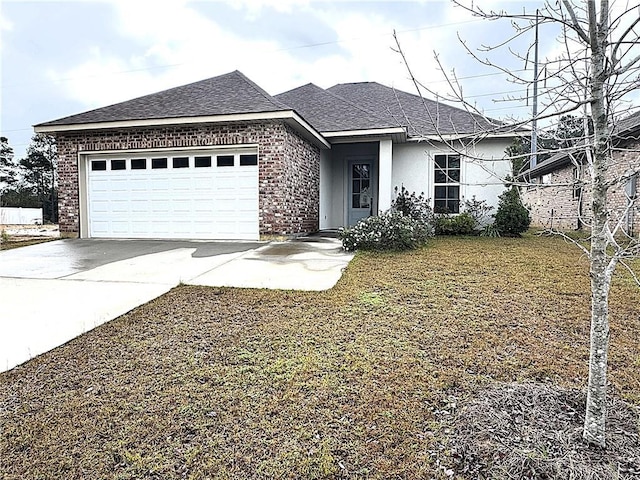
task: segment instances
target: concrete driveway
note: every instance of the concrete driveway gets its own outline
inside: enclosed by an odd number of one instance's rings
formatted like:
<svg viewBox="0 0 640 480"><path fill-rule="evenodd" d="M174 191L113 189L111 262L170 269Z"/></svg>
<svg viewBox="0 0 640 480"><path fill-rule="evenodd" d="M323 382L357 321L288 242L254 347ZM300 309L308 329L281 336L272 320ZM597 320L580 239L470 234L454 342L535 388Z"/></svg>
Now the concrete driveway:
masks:
<svg viewBox="0 0 640 480"><path fill-rule="evenodd" d="M310 290L324 290L334 286L353 255L343 252L336 239L317 237L301 241L279 242L222 242L131 240L94 240L66 239L0 252L0 371L6 370L60 345L85 332L165 293L180 283L195 285Z"/></svg>

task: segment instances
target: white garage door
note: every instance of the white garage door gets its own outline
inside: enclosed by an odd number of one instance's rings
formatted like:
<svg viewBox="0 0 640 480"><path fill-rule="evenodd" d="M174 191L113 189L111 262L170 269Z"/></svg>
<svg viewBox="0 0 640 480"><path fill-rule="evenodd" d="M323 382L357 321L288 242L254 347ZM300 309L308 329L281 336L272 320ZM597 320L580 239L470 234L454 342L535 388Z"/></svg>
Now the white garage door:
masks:
<svg viewBox="0 0 640 480"><path fill-rule="evenodd" d="M113 156L90 156L87 160L87 203L89 236L95 238L223 239L243 239L254 240L259 238L258 211L258 161L256 152L205 151L196 153L190 152L135 154Z"/></svg>

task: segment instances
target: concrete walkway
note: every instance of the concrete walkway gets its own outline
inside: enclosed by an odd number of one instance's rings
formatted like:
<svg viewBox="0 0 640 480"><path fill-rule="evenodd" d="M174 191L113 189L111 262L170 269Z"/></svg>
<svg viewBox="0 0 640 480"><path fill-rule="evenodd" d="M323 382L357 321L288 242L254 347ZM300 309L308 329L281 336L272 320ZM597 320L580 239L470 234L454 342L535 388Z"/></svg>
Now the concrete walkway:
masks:
<svg viewBox="0 0 640 480"><path fill-rule="evenodd" d="M181 283L192 285L309 290L324 290L333 287L353 256L343 251L338 240L320 237L303 241L262 243L252 242L206 242L119 240L62 240L0 252L0 371L6 370L60 345L85 332L163 294Z"/></svg>

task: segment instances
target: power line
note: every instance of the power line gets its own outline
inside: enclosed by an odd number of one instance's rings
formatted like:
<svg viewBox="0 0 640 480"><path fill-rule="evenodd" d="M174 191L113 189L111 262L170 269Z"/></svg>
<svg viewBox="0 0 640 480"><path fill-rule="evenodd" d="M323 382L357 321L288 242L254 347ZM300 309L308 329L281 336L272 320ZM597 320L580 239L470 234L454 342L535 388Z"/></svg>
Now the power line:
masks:
<svg viewBox="0 0 640 480"><path fill-rule="evenodd" d="M100 77L107 75L116 75L171 68L192 64L194 62L182 62L173 64L160 65L110 72L106 74L102 73L93 75L86 75L75 77L70 77L53 80L49 80L46 82L62 83L82 79L86 79ZM363 41L375 37L391 36L393 34L387 33L376 33L378 34L362 37L358 37L306 44L276 49L264 52L265 54L290 51L345 43ZM482 21L481 19L470 20L439 25L433 25L398 31L397 33L410 33L419 31L430 30L474 23ZM45 83L44 81L38 82L3 85L0 88L4 90L26 85L35 85ZM471 79L476 77L467 77Z"/></svg>

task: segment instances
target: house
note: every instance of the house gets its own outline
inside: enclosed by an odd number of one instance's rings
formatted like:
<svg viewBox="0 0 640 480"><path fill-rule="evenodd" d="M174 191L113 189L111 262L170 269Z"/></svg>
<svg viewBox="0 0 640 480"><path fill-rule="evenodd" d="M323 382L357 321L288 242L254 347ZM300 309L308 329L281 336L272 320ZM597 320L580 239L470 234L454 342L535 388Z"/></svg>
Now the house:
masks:
<svg viewBox="0 0 640 480"><path fill-rule="evenodd" d="M522 190L522 200L531 212L532 226L561 230L574 230L589 226L591 215L591 202L590 175L584 147L579 145L570 150L560 152L521 174L532 184ZM633 236L640 233L640 204L637 199L638 173L640 169L640 111L623 119L613 126L612 160L608 167L607 175L610 186L607 199L610 218L619 231Z"/></svg>
<svg viewBox="0 0 640 480"><path fill-rule="evenodd" d="M35 131L55 135L59 156L59 219L61 231L70 236L120 238L253 239L271 235L290 235L345 226L390 207L395 187L405 186L409 191L424 192L437 210L458 213L460 202L473 196L494 205L504 188L502 180L510 171L510 163L502 158L514 135L485 117L372 82L341 84L325 89L310 84L273 96L237 71L128 101L36 125Z"/></svg>

